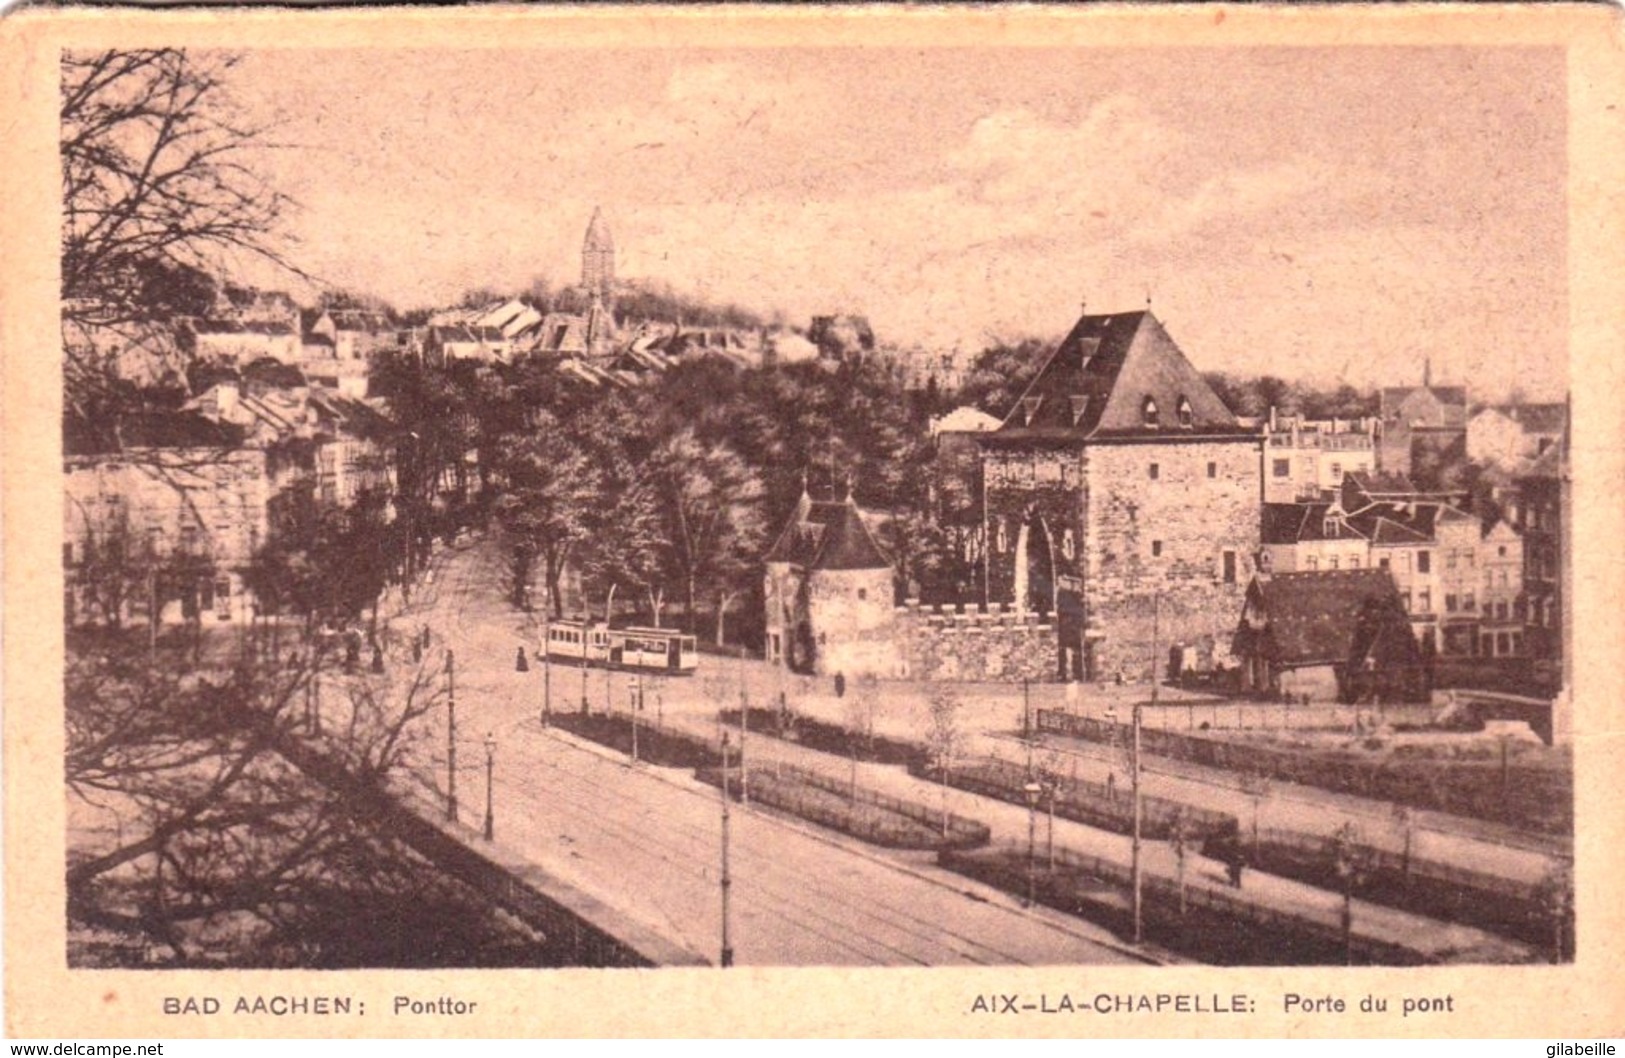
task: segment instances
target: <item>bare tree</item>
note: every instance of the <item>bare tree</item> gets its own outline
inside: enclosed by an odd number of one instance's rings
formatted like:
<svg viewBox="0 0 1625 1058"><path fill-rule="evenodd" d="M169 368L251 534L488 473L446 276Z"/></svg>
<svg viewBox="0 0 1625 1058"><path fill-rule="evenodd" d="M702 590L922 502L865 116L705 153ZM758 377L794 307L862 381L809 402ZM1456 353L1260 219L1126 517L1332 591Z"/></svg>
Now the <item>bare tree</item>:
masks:
<svg viewBox="0 0 1625 1058"><path fill-rule="evenodd" d="M203 965L236 960L306 963L312 958L306 928L335 897L397 885L399 857L354 809L355 789L377 789L404 761L420 719L435 703L436 674L420 669L402 688L328 675L318 691L319 652L289 666L255 665L245 657L231 670L155 664L117 638L70 650L65 689L67 732L66 777L75 804L98 809L118 822L111 840L71 842L66 874L69 915L75 923L133 939L160 961ZM327 714L316 737L311 705Z"/></svg>
<svg viewBox="0 0 1625 1058"><path fill-rule="evenodd" d="M856 801L857 779L857 764L861 754L864 760L872 757L875 734L875 714L879 693L878 683L871 675L859 679L852 695L844 700L844 716L850 754L850 799Z"/></svg>
<svg viewBox="0 0 1625 1058"><path fill-rule="evenodd" d="M933 692L929 702L929 726L927 732L927 748L939 772L942 795L942 823L944 838L949 832L948 791L950 772L962 748L964 737L959 718L961 703L956 693L950 688L942 687Z"/></svg>
<svg viewBox="0 0 1625 1058"><path fill-rule="evenodd" d="M277 233L292 204L258 173L256 153L272 146L268 128L246 121L229 95L229 72L240 60L234 55L165 48L64 54L61 61L60 131L63 189L61 296L68 408L92 414L117 376L99 332L117 331L131 337L149 333L153 322L204 312L216 291L210 275L232 256L256 256L297 272L280 251Z"/></svg>

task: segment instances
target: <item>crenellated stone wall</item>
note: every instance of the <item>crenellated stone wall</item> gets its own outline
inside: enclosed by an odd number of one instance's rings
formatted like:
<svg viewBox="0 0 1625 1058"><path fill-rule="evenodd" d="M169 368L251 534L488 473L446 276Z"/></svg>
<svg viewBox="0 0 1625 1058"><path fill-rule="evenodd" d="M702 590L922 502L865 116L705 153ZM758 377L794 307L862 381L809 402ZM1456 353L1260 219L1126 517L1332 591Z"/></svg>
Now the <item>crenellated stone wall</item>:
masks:
<svg viewBox="0 0 1625 1058"><path fill-rule="evenodd" d="M895 677L928 680L1010 681L1024 679L1042 681L1058 679L1056 625L1031 613L1019 614L1000 604L984 610L974 605L923 606L912 600L896 609L892 628Z"/></svg>

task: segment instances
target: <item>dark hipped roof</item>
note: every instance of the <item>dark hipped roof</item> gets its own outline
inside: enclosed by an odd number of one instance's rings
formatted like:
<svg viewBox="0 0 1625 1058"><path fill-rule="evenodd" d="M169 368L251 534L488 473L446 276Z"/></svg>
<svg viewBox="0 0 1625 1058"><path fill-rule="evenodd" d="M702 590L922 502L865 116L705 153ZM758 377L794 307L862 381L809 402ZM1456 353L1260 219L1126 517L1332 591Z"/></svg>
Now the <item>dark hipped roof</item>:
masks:
<svg viewBox="0 0 1625 1058"><path fill-rule="evenodd" d="M889 568L891 564L863 520L861 513L852 501L812 501L804 492L790 520L763 560L769 563L787 563L811 569L843 570Z"/></svg>
<svg viewBox="0 0 1625 1058"><path fill-rule="evenodd" d="M1303 665L1347 662L1355 652L1360 614L1372 599L1380 606L1396 608L1403 623L1403 610L1391 573L1380 568L1286 573L1255 579L1249 589L1249 607L1256 607L1266 620L1265 628L1254 630L1244 618L1236 635L1236 653L1262 652L1280 664Z"/></svg>
<svg viewBox="0 0 1625 1058"><path fill-rule="evenodd" d="M861 570L889 568L891 564L864 523L855 504L848 502L841 505L841 513L822 533L823 538L811 568L822 570Z"/></svg>
<svg viewBox="0 0 1625 1058"><path fill-rule="evenodd" d="M1248 434L1149 311L1082 317L1037 375L999 429L989 435L994 440L1030 438L1068 440L1223 434ZM1156 404L1158 425L1148 425L1144 410L1148 398ZM1181 424L1179 412L1182 401L1190 406L1190 425Z"/></svg>

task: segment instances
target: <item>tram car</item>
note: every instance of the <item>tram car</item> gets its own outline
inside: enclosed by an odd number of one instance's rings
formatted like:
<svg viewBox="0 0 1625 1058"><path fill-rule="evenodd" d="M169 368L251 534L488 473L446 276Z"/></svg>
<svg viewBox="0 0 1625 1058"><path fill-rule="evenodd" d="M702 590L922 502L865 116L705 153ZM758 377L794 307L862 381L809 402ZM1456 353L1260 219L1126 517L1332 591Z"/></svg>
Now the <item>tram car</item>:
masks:
<svg viewBox="0 0 1625 1058"><path fill-rule="evenodd" d="M550 660L561 663L675 675L692 675L697 667L696 637L676 630L646 627L609 628L596 623L578 620L556 620L547 626L547 653Z"/></svg>

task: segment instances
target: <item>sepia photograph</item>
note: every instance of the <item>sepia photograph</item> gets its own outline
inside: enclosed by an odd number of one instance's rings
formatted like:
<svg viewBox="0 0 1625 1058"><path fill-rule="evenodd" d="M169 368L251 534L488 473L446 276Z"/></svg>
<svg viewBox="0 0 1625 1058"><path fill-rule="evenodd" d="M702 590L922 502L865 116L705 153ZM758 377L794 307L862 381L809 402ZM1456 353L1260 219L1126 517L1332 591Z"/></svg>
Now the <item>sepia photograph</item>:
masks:
<svg viewBox="0 0 1625 1058"><path fill-rule="evenodd" d="M59 359L29 369L55 401L26 492L7 476L7 534L60 531L60 568L30 570L41 608L5 611L59 644L50 664L8 651L7 682L33 663L56 781L34 790L60 881L30 906L60 941L46 964L157 977L165 1016L324 1015L324 1034L458 1029L480 1000L409 975L389 989L161 986L170 971L660 970L840 968L1083 968L1029 1001L1068 1012L1304 1016L1340 1009L1293 990L1179 984L1198 968L1572 968L1618 912L1577 900L1577 732L1591 731L1575 582L1599 575L1577 533L1577 388L1571 58L1558 33L1539 41L1157 43L1148 35L929 41L918 17L848 11L837 34L710 43L670 19L676 41L529 31L459 44L180 33L70 34L30 54L56 84L46 164L59 240L38 247ZM1406 1017L1455 1013L1448 989L1392 993ZM961 987L955 1014L997 1004Z"/></svg>

